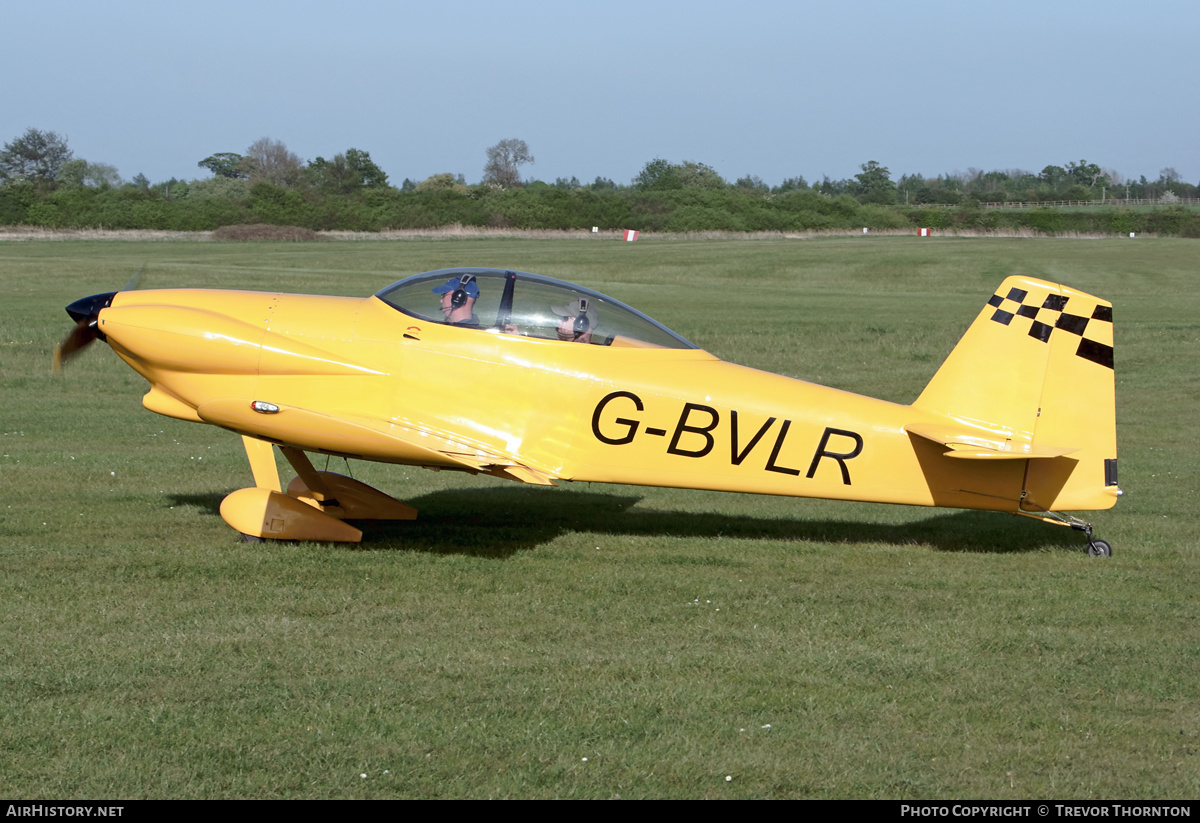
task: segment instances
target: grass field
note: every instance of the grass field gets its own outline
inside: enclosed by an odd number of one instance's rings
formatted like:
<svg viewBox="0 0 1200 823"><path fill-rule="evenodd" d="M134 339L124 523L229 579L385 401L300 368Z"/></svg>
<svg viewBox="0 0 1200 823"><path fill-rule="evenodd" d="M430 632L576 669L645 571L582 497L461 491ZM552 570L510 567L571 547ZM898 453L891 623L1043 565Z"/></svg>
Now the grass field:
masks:
<svg viewBox="0 0 1200 823"><path fill-rule="evenodd" d="M1200 795L1200 644L1197 492L1200 313L1197 241L866 237L799 240L640 240L459 239L291 244L0 242L0 795L11 798L766 797L996 798L1194 798ZM1091 518L1116 555L1089 560L1078 532L1003 515L586 484L546 489L410 468L356 463L353 473L419 508L418 522L368 527L361 547L238 542L216 512L223 495L252 481L236 436L154 415L139 406L145 382L98 343L56 379L49 371L53 344L71 328L63 307L77 298L118 288L144 264L143 287L194 286L365 295L409 273L459 264L524 269L583 283L636 306L722 358L891 400L911 403L1000 280L1016 272L1058 280L1114 301L1122 502Z"/></svg>

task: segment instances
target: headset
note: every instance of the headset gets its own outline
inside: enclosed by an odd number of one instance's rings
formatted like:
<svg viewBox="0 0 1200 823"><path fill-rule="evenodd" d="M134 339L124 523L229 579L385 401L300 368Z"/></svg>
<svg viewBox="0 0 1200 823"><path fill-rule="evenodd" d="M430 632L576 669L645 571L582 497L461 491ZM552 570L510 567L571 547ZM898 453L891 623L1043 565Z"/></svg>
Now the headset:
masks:
<svg viewBox="0 0 1200 823"><path fill-rule="evenodd" d="M467 285L472 281L476 280L476 275L465 274L460 277L458 286L451 294L451 307L454 309L462 308L467 302L470 297L466 290Z"/></svg>
<svg viewBox="0 0 1200 823"><path fill-rule="evenodd" d="M576 339L589 332L591 327L590 322L587 316L589 305L587 298L580 298L578 313L574 320L573 331Z"/></svg>

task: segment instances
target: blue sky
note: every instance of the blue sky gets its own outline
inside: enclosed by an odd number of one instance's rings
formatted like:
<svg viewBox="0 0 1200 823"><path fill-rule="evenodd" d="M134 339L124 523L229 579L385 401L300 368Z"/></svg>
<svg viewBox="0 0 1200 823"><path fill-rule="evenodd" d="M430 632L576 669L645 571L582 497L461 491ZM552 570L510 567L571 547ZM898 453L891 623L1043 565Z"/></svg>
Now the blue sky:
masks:
<svg viewBox="0 0 1200 823"><path fill-rule="evenodd" d="M141 171L153 182L209 176L196 162L218 151L239 152L263 136L282 141L305 161L355 148L366 150L395 184L447 171L479 181L487 148L503 138L523 138L537 160L523 174L538 179L606 177L626 184L653 158L708 163L729 181L752 173L772 185L792 176L847 178L872 159L900 174L1041 168L1085 159L1135 179L1173 166L1187 182L1200 183L1200 112L1196 95L1200 5L1196 0L1106 0L843 2L654 2L474 2L305 2L0 0L0 141L8 142L32 127L64 134L78 157L114 165L126 180Z"/></svg>

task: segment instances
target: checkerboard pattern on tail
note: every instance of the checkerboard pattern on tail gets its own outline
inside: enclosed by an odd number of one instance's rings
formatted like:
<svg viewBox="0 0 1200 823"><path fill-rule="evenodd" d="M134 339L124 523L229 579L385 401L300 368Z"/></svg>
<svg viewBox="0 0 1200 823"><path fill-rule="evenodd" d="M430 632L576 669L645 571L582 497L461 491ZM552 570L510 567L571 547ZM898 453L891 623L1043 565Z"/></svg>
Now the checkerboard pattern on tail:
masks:
<svg viewBox="0 0 1200 823"><path fill-rule="evenodd" d="M1069 310L1070 296L1054 293L1048 294L1039 306L1036 299L1031 300L1029 291L1012 286L1003 294L997 291L987 303L996 308L991 317L992 321L1008 326L1017 318L1029 319L1028 336L1046 344L1056 330L1078 336L1080 340L1076 355L1108 368L1113 368L1112 323L1112 307L1104 304L1089 305L1090 314L1076 314Z"/></svg>

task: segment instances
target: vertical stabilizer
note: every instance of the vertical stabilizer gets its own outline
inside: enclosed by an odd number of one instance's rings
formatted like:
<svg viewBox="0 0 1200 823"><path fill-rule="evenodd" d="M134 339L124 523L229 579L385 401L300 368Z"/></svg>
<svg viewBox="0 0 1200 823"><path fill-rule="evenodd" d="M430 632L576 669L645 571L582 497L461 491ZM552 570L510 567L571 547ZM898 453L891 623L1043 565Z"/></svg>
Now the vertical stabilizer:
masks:
<svg viewBox="0 0 1200 823"><path fill-rule="evenodd" d="M1068 287L1018 275L1005 279L913 406L946 419L949 426L974 431L1002 445L1003 453L987 456L1028 455L1022 509L1028 511L1102 509L1112 507L1117 495L1112 303Z"/></svg>

